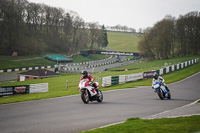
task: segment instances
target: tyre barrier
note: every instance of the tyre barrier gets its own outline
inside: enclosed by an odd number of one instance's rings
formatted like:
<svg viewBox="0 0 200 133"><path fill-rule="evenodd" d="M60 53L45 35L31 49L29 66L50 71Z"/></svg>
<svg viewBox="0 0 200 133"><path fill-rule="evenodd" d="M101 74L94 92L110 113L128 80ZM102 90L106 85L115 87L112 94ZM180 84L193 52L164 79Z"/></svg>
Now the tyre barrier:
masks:
<svg viewBox="0 0 200 133"><path fill-rule="evenodd" d="M197 63L199 59L193 59L195 60L191 60L184 62L183 62L179 64L168 66L164 68L158 70L154 70L146 72L139 73L126 75L113 76L103 77L102 80L102 87L107 87L119 84L123 84L129 82L135 81L146 78L152 78L154 73L158 73L158 75L163 75L171 72L176 71L180 69L182 69L193 64Z"/></svg>

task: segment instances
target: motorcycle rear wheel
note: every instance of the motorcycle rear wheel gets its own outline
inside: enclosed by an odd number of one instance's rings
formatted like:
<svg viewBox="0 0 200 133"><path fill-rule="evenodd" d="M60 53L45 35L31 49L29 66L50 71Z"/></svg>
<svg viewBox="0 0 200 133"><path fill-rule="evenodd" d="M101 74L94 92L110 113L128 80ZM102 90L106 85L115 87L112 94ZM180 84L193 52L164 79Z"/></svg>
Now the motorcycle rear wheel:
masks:
<svg viewBox="0 0 200 133"><path fill-rule="evenodd" d="M81 98L84 103L87 104L89 103L89 96L87 92L88 91L82 91L81 94Z"/></svg>

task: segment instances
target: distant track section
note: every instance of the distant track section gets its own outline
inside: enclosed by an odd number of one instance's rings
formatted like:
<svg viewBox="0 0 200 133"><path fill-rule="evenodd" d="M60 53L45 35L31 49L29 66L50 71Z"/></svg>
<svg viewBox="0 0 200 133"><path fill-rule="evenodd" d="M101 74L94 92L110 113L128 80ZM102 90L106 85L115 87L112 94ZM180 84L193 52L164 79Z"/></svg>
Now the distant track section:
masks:
<svg viewBox="0 0 200 133"><path fill-rule="evenodd" d="M58 63L63 63L72 62L73 60L74 59L70 58L60 55L45 55L45 58Z"/></svg>

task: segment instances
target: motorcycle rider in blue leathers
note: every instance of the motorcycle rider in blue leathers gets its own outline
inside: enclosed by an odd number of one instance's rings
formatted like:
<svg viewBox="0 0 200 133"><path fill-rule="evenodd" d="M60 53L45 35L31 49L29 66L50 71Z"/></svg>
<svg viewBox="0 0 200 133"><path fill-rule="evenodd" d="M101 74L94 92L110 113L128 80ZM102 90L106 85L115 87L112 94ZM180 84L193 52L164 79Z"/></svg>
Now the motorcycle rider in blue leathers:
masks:
<svg viewBox="0 0 200 133"><path fill-rule="evenodd" d="M164 82L165 81L160 75L159 77L157 73L155 73L154 72L153 77L152 83L157 82L155 81L159 81L161 84L161 85L165 87L168 92L169 92L169 90L167 86ZM153 86L153 84L152 85L153 90L154 89Z"/></svg>

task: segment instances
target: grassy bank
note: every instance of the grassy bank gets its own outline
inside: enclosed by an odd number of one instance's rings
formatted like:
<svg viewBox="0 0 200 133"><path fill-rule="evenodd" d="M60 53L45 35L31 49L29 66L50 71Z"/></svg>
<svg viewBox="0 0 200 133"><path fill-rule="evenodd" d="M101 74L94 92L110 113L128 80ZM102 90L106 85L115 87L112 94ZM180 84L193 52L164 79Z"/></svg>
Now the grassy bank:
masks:
<svg viewBox="0 0 200 133"><path fill-rule="evenodd" d="M7 56L0 56L0 60L1 64L0 65L0 69L16 68L28 67L31 66L29 67L39 66L43 66L52 65L56 64L56 63L46 59L44 57L24 56L26 57L22 56L17 57Z"/></svg>
<svg viewBox="0 0 200 133"><path fill-rule="evenodd" d="M86 133L128 133L192 133L199 132L200 130L200 116L192 116L188 117L170 118L156 119L150 120L135 118L128 119L125 123L115 125L103 128L100 128L93 130L85 132Z"/></svg>
<svg viewBox="0 0 200 133"><path fill-rule="evenodd" d="M138 52L138 48L137 48L139 40L140 40L142 36L137 34L130 33L118 32L112 32L110 31L106 34L108 34L108 42L109 40L108 48L112 49L116 51L127 52Z"/></svg>

